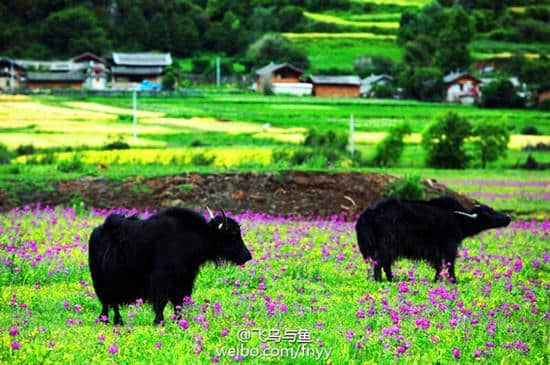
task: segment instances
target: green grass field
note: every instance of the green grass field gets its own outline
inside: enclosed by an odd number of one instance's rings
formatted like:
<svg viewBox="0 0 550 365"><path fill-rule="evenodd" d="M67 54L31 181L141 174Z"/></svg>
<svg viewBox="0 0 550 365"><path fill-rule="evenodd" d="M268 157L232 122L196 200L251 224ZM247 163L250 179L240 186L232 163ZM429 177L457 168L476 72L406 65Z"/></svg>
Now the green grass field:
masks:
<svg viewBox="0 0 550 365"><path fill-rule="evenodd" d="M394 283L372 281L372 264L365 263L356 246L353 224L339 220L288 220L257 214L245 214L234 217L241 223L244 240L254 258L242 267L206 264L197 278L191 300L183 306L181 319L171 320L171 305L165 311L166 324L152 327L153 315L150 305L138 301L121 309L124 326L105 325L96 321L101 307L93 289L87 263L87 242L91 229L102 222L108 212L70 209L29 208L0 215L0 346L0 362L9 364L50 363L255 363L273 361L288 364L308 364L322 362L345 364L403 361L418 363L436 363L473 362L546 364L548 359L547 345L549 304L547 299L548 269L548 222L517 221L507 228L465 240L456 262L458 285L443 280L433 284L434 270L424 263L401 259L393 265Z"/></svg>

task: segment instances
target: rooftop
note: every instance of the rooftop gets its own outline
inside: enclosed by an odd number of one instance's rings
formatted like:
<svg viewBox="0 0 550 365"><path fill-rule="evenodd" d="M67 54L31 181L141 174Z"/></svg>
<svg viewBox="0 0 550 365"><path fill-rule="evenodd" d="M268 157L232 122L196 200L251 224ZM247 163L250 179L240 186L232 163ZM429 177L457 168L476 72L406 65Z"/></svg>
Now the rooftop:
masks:
<svg viewBox="0 0 550 365"><path fill-rule="evenodd" d="M446 83L451 83L463 77L467 77L476 80L481 83L481 80L480 80L472 75L468 72L452 72L444 76L443 81Z"/></svg>
<svg viewBox="0 0 550 365"><path fill-rule="evenodd" d="M27 72L27 81L41 81L48 82L46 81L67 82L76 82L85 80L86 75L80 72Z"/></svg>
<svg viewBox="0 0 550 365"><path fill-rule="evenodd" d="M312 75L307 78L314 84L321 84L344 85L360 85L361 81L359 76L352 75L348 76L338 76L322 75L316 76Z"/></svg>
<svg viewBox="0 0 550 365"><path fill-rule="evenodd" d="M125 66L168 66L172 64L172 58L170 53L123 53L113 52L112 57L114 65Z"/></svg>
<svg viewBox="0 0 550 365"><path fill-rule="evenodd" d="M272 73L277 70L282 68L287 67L295 71L296 73L303 74L303 70L300 69L296 67L289 63L286 63L276 64L272 62L271 63L257 70L256 70L255 74L260 76L263 75Z"/></svg>

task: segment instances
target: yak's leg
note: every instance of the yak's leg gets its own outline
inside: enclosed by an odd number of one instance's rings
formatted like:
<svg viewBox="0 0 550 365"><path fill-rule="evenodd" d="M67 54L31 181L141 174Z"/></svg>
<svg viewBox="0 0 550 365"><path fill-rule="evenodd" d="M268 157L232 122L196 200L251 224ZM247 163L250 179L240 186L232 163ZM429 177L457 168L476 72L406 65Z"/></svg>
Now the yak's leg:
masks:
<svg viewBox="0 0 550 365"><path fill-rule="evenodd" d="M440 279L440 275L442 270L442 268L440 264L432 264L436 272L435 273L434 282L436 282Z"/></svg>
<svg viewBox="0 0 550 365"><path fill-rule="evenodd" d="M374 266L374 277L375 281L382 281L381 268L381 266L377 263L375 263Z"/></svg>
<svg viewBox="0 0 550 365"><path fill-rule="evenodd" d="M382 266L384 270L387 280L391 282L393 278L393 277L391 269L391 261L385 261Z"/></svg>
<svg viewBox="0 0 550 365"><path fill-rule="evenodd" d="M449 268L448 268L450 280L451 281L455 283L457 282L457 280L455 274L455 258L453 258L449 260Z"/></svg>
<svg viewBox="0 0 550 365"><path fill-rule="evenodd" d="M181 311L183 303L183 299L184 295L172 295L170 299L171 302L173 306L175 317L176 315L176 320L182 319L181 318Z"/></svg>
<svg viewBox="0 0 550 365"><path fill-rule="evenodd" d="M102 302L102 309L99 317L99 321L103 323L108 323L108 308L109 308L108 304Z"/></svg>
<svg viewBox="0 0 550 365"><path fill-rule="evenodd" d="M123 325L123 321L122 321L119 309L119 305L113 305L114 313L114 324L117 325Z"/></svg>
<svg viewBox="0 0 550 365"><path fill-rule="evenodd" d="M161 324L164 320L164 314L163 316L164 309L168 301L170 291L166 284L169 282L169 278L164 272L158 271L160 272L155 272L151 275L150 286L150 292L152 295L153 309L155 313L155 317L154 322L155 325Z"/></svg>

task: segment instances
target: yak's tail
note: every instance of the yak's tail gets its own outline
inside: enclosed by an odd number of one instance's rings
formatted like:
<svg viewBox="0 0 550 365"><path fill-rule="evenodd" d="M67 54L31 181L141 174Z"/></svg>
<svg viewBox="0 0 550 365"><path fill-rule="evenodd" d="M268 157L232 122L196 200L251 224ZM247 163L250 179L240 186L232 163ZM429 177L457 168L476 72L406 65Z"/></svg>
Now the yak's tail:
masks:
<svg viewBox="0 0 550 365"><path fill-rule="evenodd" d="M369 258L374 259L376 255L377 247L376 238L374 230L374 221L373 212L367 208L360 216L356 224L356 228L357 238L359 248L362 255L365 260Z"/></svg>

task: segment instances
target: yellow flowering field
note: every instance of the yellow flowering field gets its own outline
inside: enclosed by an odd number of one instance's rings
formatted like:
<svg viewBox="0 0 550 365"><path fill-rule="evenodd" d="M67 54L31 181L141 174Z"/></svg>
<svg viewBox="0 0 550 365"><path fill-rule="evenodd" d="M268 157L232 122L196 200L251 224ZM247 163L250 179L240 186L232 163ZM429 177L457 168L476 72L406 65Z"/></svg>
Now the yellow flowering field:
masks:
<svg viewBox="0 0 550 365"><path fill-rule="evenodd" d="M120 150L100 151L64 152L56 153L55 157L58 161L71 160L77 155L84 163L93 164L161 164L165 165L178 164L184 165L193 163L193 158L200 155L207 159L214 159L211 165L218 167L228 167L247 164L267 164L271 163L272 157L272 152L271 148L263 147L210 147L180 148L161 150L163 149L142 149ZM41 155L30 156L20 156L14 161L20 163L26 163L34 159L40 160L43 156Z"/></svg>

